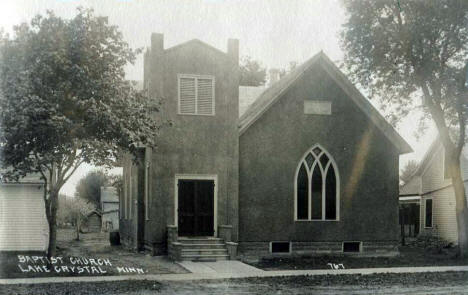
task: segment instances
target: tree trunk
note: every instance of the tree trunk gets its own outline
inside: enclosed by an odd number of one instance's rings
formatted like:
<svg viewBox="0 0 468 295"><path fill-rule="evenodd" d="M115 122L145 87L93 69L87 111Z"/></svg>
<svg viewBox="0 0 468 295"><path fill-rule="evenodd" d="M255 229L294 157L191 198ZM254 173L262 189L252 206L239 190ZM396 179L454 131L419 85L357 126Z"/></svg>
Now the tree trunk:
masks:
<svg viewBox="0 0 468 295"><path fill-rule="evenodd" d="M79 237L80 230L81 220L80 215L78 214L76 222L76 239L78 242L80 238Z"/></svg>
<svg viewBox="0 0 468 295"><path fill-rule="evenodd" d="M48 251L47 255L49 259L56 254L56 245L57 229L56 222L57 212L58 198L58 194L59 193L54 190L53 189L50 193L49 204L49 208L45 208L50 212L47 215L49 226L49 242Z"/></svg>
<svg viewBox="0 0 468 295"><path fill-rule="evenodd" d="M468 215L467 202L465 194L465 189L462 177L459 155L458 156L449 154L446 160L449 160L450 168L449 170L451 175L452 182L455 194L456 204L456 215L457 221L458 239L459 253L462 258L468 257Z"/></svg>

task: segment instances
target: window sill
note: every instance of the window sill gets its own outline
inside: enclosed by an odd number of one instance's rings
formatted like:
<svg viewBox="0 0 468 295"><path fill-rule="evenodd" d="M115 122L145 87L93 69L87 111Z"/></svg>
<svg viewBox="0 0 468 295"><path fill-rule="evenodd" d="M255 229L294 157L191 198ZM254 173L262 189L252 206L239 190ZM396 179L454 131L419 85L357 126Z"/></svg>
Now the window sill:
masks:
<svg viewBox="0 0 468 295"><path fill-rule="evenodd" d="M214 114L187 114L177 113L177 115L182 116L200 116L209 117L213 117L216 115Z"/></svg>
<svg viewBox="0 0 468 295"><path fill-rule="evenodd" d="M337 222L341 221L339 219L335 220L325 220L319 219L321 220L293 220L296 222Z"/></svg>

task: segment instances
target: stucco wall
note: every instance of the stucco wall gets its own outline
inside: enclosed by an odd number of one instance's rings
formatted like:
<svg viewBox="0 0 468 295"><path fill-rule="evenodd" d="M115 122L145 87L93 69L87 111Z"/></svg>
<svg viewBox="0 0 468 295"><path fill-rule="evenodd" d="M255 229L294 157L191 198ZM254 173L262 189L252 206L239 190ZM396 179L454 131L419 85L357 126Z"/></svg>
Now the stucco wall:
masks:
<svg viewBox="0 0 468 295"><path fill-rule="evenodd" d="M237 127L238 105L238 75L236 55L231 56L198 42L194 41L173 49L158 51L162 46L153 43L152 51L146 56L146 77L149 81L150 93L163 99L161 109L157 116L172 122L172 126L163 129L159 137L157 148L153 150L150 162L150 207L149 218L145 225L145 244L161 247L166 243L166 226L175 224L175 175L192 174L217 175L218 181L217 189L218 199L218 225L231 224L234 228L234 238L237 239L238 159L238 138ZM178 93L178 74L211 75L215 77L215 116L177 115Z"/></svg>
<svg viewBox="0 0 468 295"><path fill-rule="evenodd" d="M387 139L319 66L315 66L300 79L259 119L240 136L239 175L239 240L244 243L274 241L398 241L398 152ZM294 177L297 166L305 152L317 143L323 146L332 156L337 164L341 181L340 186L340 221L294 221ZM332 115L304 115L304 100L324 99L332 101Z"/></svg>
<svg viewBox="0 0 468 295"><path fill-rule="evenodd" d="M138 179L137 167L135 164L131 155L125 155L122 162L123 170L123 190L120 196L121 209L119 223L119 230L122 243L131 248L136 248L136 209L135 202L138 191L138 185L137 187Z"/></svg>

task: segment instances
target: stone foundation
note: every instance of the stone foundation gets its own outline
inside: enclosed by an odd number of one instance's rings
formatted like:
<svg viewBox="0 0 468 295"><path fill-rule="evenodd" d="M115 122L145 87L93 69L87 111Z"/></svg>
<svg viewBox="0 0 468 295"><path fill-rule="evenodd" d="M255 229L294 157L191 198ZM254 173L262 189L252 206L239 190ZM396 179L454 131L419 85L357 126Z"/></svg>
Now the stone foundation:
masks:
<svg viewBox="0 0 468 295"><path fill-rule="evenodd" d="M255 257L260 258L267 257L284 256L321 255L354 255L362 257L393 256L398 255L398 247L399 241L362 241L361 250L360 252L343 252L343 241L334 241L330 242L292 242L291 249L291 253L270 253L270 242L239 242L238 253L241 258L250 257Z"/></svg>

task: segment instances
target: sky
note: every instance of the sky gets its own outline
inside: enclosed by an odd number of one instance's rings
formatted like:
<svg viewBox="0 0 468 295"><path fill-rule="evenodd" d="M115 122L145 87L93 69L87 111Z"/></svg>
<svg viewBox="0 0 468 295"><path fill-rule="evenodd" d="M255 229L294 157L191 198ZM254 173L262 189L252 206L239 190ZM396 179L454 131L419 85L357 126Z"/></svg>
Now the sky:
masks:
<svg viewBox="0 0 468 295"><path fill-rule="evenodd" d="M0 27L11 34L13 26L22 22L29 22L31 18L37 14L42 14L51 9L56 15L66 18L72 18L76 13L76 7L81 6L94 9L97 15L108 16L110 23L119 27L125 40L134 48L144 48L150 45L151 32L164 33L165 48L196 38L226 52L228 38L239 38L241 56L250 55L253 59L261 61L266 68L286 68L291 61L303 62L322 49L337 65L342 61L343 53L339 45L339 33L345 20L345 15L339 0L165 0L0 0ZM437 133L432 124L422 137L415 137L418 121L418 115L414 114L401 122L397 127L397 131L412 147L414 152L400 157L400 168L410 159L420 160ZM76 183L89 171L96 168L89 165L82 165L60 191L70 196L74 194ZM133 80L142 80L143 74L142 56L139 56L134 65L127 66L126 70L127 78ZM114 169L111 173L121 173L121 169ZM378 110L378 103L371 101Z"/></svg>

